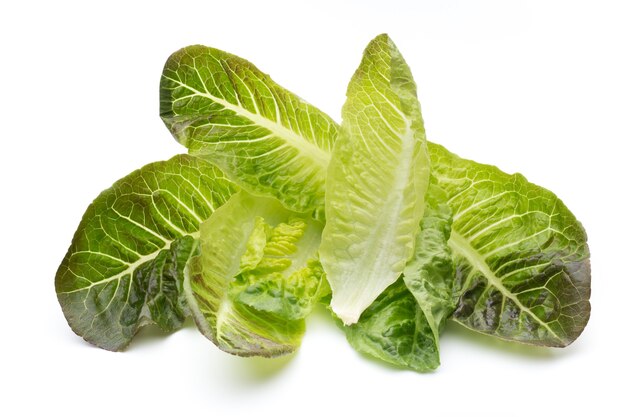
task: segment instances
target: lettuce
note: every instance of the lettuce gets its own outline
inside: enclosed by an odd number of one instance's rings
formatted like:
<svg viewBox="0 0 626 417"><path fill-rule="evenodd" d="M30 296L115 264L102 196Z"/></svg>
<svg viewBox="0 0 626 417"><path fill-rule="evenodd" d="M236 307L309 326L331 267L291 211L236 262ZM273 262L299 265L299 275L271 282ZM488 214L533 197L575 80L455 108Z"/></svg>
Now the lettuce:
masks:
<svg viewBox="0 0 626 417"><path fill-rule="evenodd" d="M451 211L445 201L443 191L432 178L426 198L426 209L420 225L421 230L416 240L416 248L404 271L403 277L390 286L366 309L357 323L344 328L349 342L356 350L398 366L410 368L422 372L433 370L439 366L439 334L455 307L452 291L453 262L451 251L447 244L450 234L452 220Z"/></svg>
<svg viewBox="0 0 626 417"><path fill-rule="evenodd" d="M176 139L189 149L189 153L214 163L234 181L253 194L273 196L281 200L286 207L298 212L314 212L316 217L323 218L326 172L330 158L330 152L337 134L337 126L331 118L295 95L279 86L249 62L231 54L212 48L198 45L181 49L170 56L165 65L161 79L160 96L160 115L165 124Z"/></svg>
<svg viewBox="0 0 626 417"><path fill-rule="evenodd" d="M398 279L414 250L414 245L424 207L424 196L428 185L430 169L422 117L414 83L408 66L391 40L384 34L373 40L365 50L361 64L349 84L340 133L333 150L328 172L326 202L327 220L320 249L320 256L332 290L331 307L347 326L356 323L363 310L369 306L383 290Z"/></svg>
<svg viewBox="0 0 626 417"><path fill-rule="evenodd" d="M237 187L225 178L217 168L199 159L186 155L179 155L167 161L149 164L121 179L99 195L87 209L56 275L55 283L57 296L70 327L87 341L107 350L119 350L125 348L141 326L155 322L163 331L172 331L181 327L188 313L187 304L182 294L182 276L187 261L193 253L194 242L202 223L237 191Z"/></svg>
<svg viewBox="0 0 626 417"><path fill-rule="evenodd" d="M115 183L89 205L55 277L57 296L70 327L87 341L107 350L124 349L141 326L154 323L167 332L180 328L187 317L192 316L199 330L219 348L235 355L272 357L295 351L301 342L306 318L317 303L329 301L351 345L359 351L395 365L423 372L439 366L439 339L448 319L475 331L515 342L564 348L582 333L590 314L590 255L584 228L555 194L526 180L521 174L506 174L495 167L460 158L441 146L427 141L416 89L409 67L388 35L380 35L370 42L349 85L341 124L282 87L246 60L213 48L195 45L176 51L166 62L161 80L160 116L172 134L190 153L147 165Z"/></svg>
<svg viewBox="0 0 626 417"><path fill-rule="evenodd" d="M325 294L326 288L323 271L316 256L323 226L318 222L286 209L276 199L252 196L242 191L217 210L200 228L200 253L189 261L184 282L185 293L198 328L223 351L243 356L275 356L291 352L299 346L304 330L304 320L320 297Z"/></svg>
<svg viewBox="0 0 626 417"><path fill-rule="evenodd" d="M585 230L563 203L552 192L530 183L520 174L509 175L492 166L477 163L460 158L437 145L430 145L429 149L433 162L434 174L449 196L448 202L454 214L449 244L455 259L456 271L454 290L457 306L453 315L454 320L473 330L510 340L537 345L563 347L575 340L585 327L590 315L590 274L589 251Z"/></svg>

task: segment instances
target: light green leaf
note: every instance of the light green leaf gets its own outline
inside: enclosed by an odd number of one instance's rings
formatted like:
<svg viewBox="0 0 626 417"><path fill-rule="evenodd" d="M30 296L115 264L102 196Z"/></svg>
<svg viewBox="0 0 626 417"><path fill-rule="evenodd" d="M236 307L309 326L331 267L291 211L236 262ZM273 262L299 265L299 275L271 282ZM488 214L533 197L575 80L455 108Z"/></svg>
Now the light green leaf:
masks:
<svg viewBox="0 0 626 417"><path fill-rule="evenodd" d="M589 252L583 227L561 201L552 192L530 183L520 174L509 175L492 166L478 163L460 158L438 145L430 144L429 149L433 163L433 172L449 196L448 202L453 212L453 226L449 243L454 255L456 266L455 293L459 300L453 319L471 329L507 339L531 344L562 347L574 341L586 326L590 312L590 277Z"/></svg>
<svg viewBox="0 0 626 417"><path fill-rule="evenodd" d="M276 356L294 351L299 346L304 330L304 319L318 300L328 291L323 272L317 258L317 251L321 237L322 224L306 216L285 209L277 199L250 196L246 191L236 195L200 227L200 254L190 259L185 276L185 293L199 329L222 350L242 356Z"/></svg>
<svg viewBox="0 0 626 417"><path fill-rule="evenodd" d="M316 217L323 217L326 171L337 128L331 118L295 95L277 84L248 61L217 49L197 45L184 48L171 55L165 65L161 79L160 98L160 111L161 117L176 139L190 150L191 154L202 157L216 164L232 179L253 194L268 195L278 198L286 207L299 212L315 212Z"/></svg>
<svg viewBox="0 0 626 417"><path fill-rule="evenodd" d="M364 312L356 324L344 327L348 340L355 349L361 352L398 366L410 368L422 372L434 370L439 366L439 334L445 322L454 309L456 300L452 298L453 266L451 253L447 243L450 234L451 214L441 190L431 182L427 196L427 206L420 225L421 229L416 241L416 252L405 268L404 277L385 290Z"/></svg>
<svg viewBox="0 0 626 417"><path fill-rule="evenodd" d="M141 326L153 322L167 332L181 327L187 313L187 308L182 295L182 274L187 260L192 254L194 237L201 223L205 220L236 191L236 187L216 168L206 162L187 155L179 155L167 161L152 163L128 175L100 194L88 208L75 234L70 247L57 272L55 284L58 298L66 318L72 329L90 343L109 350L120 350L126 346Z"/></svg>
<svg viewBox="0 0 626 417"><path fill-rule="evenodd" d="M414 250L414 243L424 208L424 196L429 182L429 161L421 112L410 70L392 41L384 34L374 39L365 50L362 62L349 84L346 103L343 108L343 124L333 152L329 168L326 199L327 220L320 249L320 257L333 292L331 307L346 324L355 323L363 311L390 285L398 279Z"/></svg>
<svg viewBox="0 0 626 417"><path fill-rule="evenodd" d="M330 291L327 285L322 267L316 255L321 233L321 224L312 221L308 222L301 218L291 216L284 222L273 228L260 217L255 218L255 227L249 240L246 252L242 258L240 272L235 278L229 289L231 299L262 311L270 312L286 319L293 320L303 319L311 312L314 302Z"/></svg>

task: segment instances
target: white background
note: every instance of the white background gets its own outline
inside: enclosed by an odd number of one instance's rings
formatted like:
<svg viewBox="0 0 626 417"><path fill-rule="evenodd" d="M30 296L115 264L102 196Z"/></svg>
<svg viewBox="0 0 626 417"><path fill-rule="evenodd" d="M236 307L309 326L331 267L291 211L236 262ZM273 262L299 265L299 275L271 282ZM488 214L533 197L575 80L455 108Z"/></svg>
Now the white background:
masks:
<svg viewBox="0 0 626 417"><path fill-rule="evenodd" d="M146 415L279 416L370 415L471 416L626 415L624 392L626 318L624 313L626 240L623 158L626 135L626 12L621 1L325 1L203 1L101 2L33 1L5 2L0 6L1 258L0 317L0 414L4 416L43 415L86 416ZM54 275L84 210L94 197L117 179L147 163L185 151L170 136L158 117L158 86L161 69L169 54L184 46L201 42L245 57L282 84L339 120L346 86L368 41L380 32L389 32L411 67L418 86L428 137L462 156L524 173L530 180L556 192L586 227L592 254L592 316L586 330L574 344L563 350L522 347L471 334L451 324L442 337L441 368L428 375L394 369L356 354L324 313L318 311L311 319L300 351L291 357L271 360L237 358L221 352L190 325L169 337L145 328L125 353L111 353L90 346L70 331L54 296Z"/></svg>

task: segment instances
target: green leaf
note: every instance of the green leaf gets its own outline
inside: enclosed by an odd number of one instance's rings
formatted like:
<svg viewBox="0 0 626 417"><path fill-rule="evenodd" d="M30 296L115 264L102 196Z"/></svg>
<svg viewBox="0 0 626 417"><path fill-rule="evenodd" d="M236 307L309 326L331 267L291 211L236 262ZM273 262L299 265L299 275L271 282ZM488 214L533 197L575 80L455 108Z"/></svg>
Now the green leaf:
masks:
<svg viewBox="0 0 626 417"><path fill-rule="evenodd" d="M160 96L160 116L176 139L189 149L190 153L215 163L232 179L253 194L274 196L290 209L300 212L315 212L315 217L323 217L326 172L337 128L332 119L292 93L281 87L248 61L217 49L197 45L184 48L171 55L165 65L161 79Z"/></svg>
<svg viewBox="0 0 626 417"><path fill-rule="evenodd" d="M444 324L456 307L456 300L453 296L453 287L454 265L452 254L448 242L450 237L452 221L452 212L447 203L446 193L439 186L435 178L431 178L427 199L427 206L420 225L420 230L416 242L416 249L412 259L408 262L404 272L404 282L414 297L427 322L437 349L436 360L438 365L439 334Z"/></svg>
<svg viewBox="0 0 626 417"><path fill-rule="evenodd" d="M270 312L288 320L299 320L309 315L316 301L331 290L328 287L322 267L315 255L318 247L321 233L321 225L316 222L311 224L299 217L290 217L284 222L273 228L260 217L255 218L255 227L249 240L246 252L242 258L240 266L240 273L236 276L229 289L229 296L235 301L266 312Z"/></svg>
<svg viewBox="0 0 626 417"><path fill-rule="evenodd" d="M241 356L263 356L270 357L292 352L299 346L304 330L304 320L320 297L328 292L323 272L316 255L321 237L322 224L301 214L286 210L277 199L252 196L242 191L217 211L200 229L200 254L190 259L184 281L185 293L199 329L222 350Z"/></svg>
<svg viewBox="0 0 626 417"><path fill-rule="evenodd" d="M327 220L320 249L320 257L333 292L331 307L346 325L355 323L363 311L390 285L398 279L414 250L414 243L424 208L424 197L429 181L429 162L420 107L416 94L416 88L409 69L393 42L385 35L380 35L369 44L364 53L363 59L348 87L347 100L343 108L343 124L332 155L328 175L326 201Z"/></svg>
<svg viewBox="0 0 626 417"><path fill-rule="evenodd" d="M537 345L563 347L575 340L585 327L590 313L590 279L589 252L583 227L561 201L552 192L530 183L520 174L509 175L492 166L478 163L460 158L438 145L430 144L429 149L433 163L433 172L448 195L448 202L453 212L453 226L449 243L454 255L456 264L455 295L460 298L453 318L468 328L502 338Z"/></svg>
<svg viewBox="0 0 626 417"><path fill-rule="evenodd" d="M439 334L445 322L456 306L452 294L453 269L452 257L447 241L450 235L451 212L445 201L442 191L432 182L427 196L427 205L420 225L421 229L416 241L416 252L405 268L404 277L389 287L366 309L357 323L344 328L349 341L356 350L395 365L410 368L420 372L432 371L439 366Z"/></svg>
<svg viewBox="0 0 626 417"><path fill-rule="evenodd" d="M167 161L149 164L118 181L110 188L101 193L88 208L75 234L70 247L57 272L55 284L58 298L68 323L75 332L89 342L108 350L120 350L127 345L141 326L154 323L167 332L181 327L188 310L181 294L183 269L193 250L193 243L200 224L212 214L213 210L225 202L237 190L219 170L206 162L187 155L179 155Z"/></svg>

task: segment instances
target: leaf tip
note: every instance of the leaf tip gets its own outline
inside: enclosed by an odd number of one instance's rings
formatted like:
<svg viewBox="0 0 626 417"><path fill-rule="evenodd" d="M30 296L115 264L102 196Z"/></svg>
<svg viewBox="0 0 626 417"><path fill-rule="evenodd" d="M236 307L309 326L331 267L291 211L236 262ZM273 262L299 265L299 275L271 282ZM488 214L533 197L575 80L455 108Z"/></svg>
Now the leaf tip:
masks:
<svg viewBox="0 0 626 417"><path fill-rule="evenodd" d="M383 41L385 42L390 40L390 38L388 34L386 33L382 33L378 35L373 39L376 41Z"/></svg>
<svg viewBox="0 0 626 417"><path fill-rule="evenodd" d="M378 45L384 49L385 50L389 51L393 50L397 50L397 47L391 38L387 33L382 33L378 35L370 42L370 45Z"/></svg>

